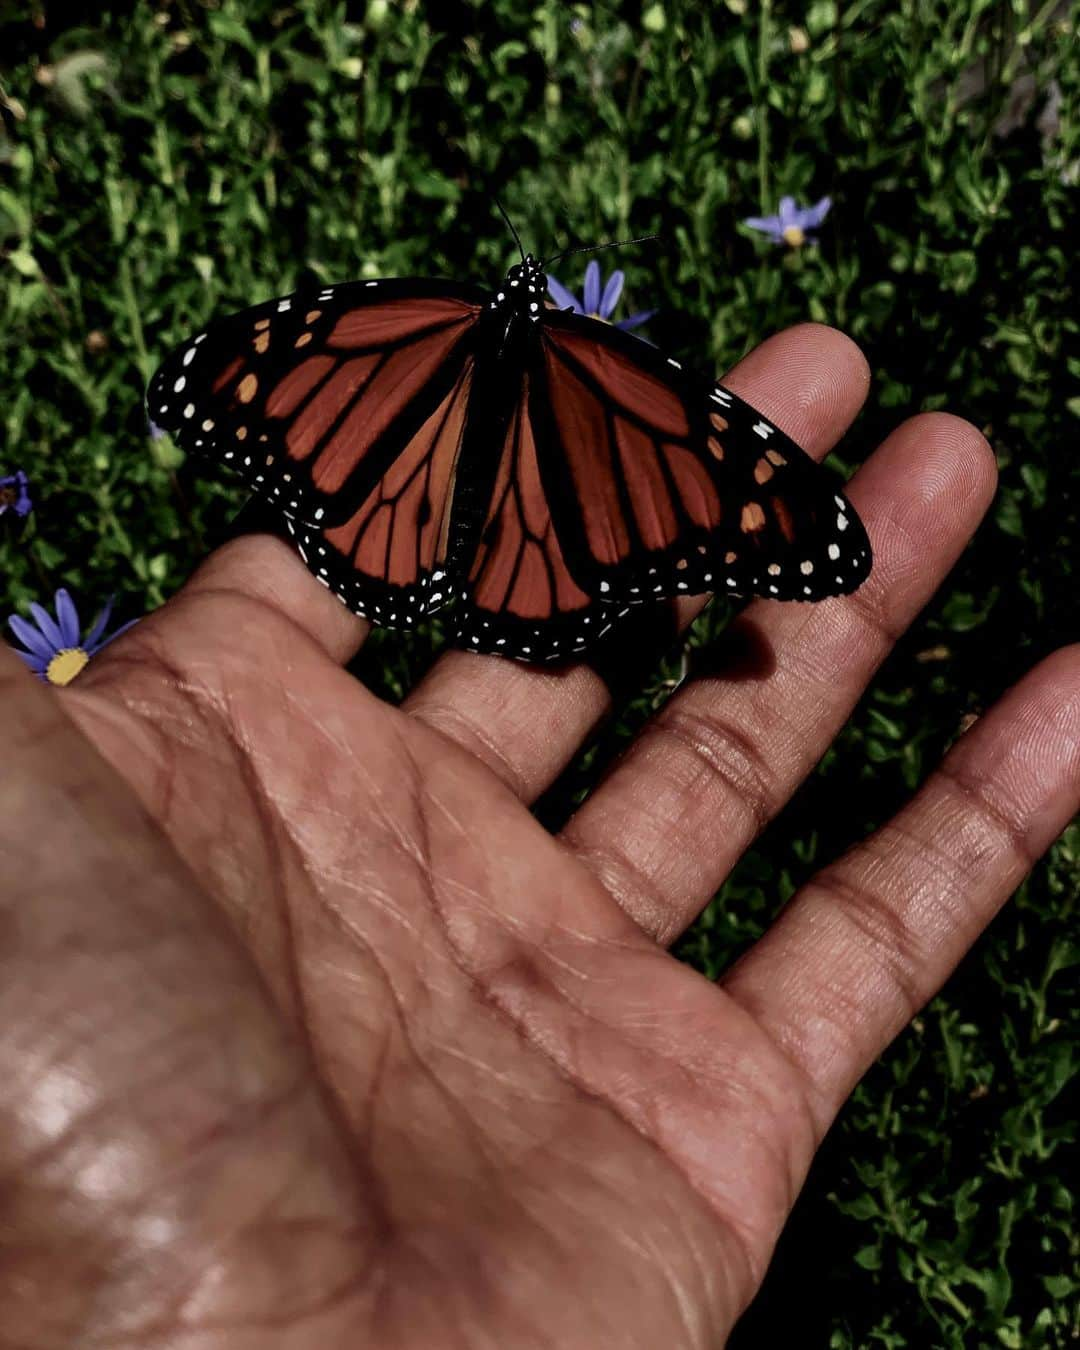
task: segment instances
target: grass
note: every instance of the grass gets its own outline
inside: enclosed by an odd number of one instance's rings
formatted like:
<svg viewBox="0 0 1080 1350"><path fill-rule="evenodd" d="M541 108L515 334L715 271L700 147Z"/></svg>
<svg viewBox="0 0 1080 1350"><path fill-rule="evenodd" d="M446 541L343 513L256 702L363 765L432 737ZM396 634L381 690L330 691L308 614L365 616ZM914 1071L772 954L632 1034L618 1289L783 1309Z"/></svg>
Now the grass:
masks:
<svg viewBox="0 0 1080 1350"><path fill-rule="evenodd" d="M814 867L886 817L961 729L1038 657L1078 635L1077 322L1065 275L1074 250L1078 128L1065 117L1080 84L1080 59L1064 6L960 0L694 4L569 5L551 0L331 3L321 0L145 0L94 7L91 20L56 19L43 1L0 5L0 472L30 472L38 508L23 531L0 519L7 609L67 584L87 604L115 590L125 618L161 603L224 530L243 496L231 482L211 480L146 433L141 391L159 355L210 316L292 288L299 279L413 274L495 278L511 255L493 191L537 248L660 230L664 242L624 253L631 307L662 306L649 335L673 355L723 368L769 332L806 317L841 325L863 345L875 374L870 402L840 454L849 469L908 411L948 407L981 425L997 450L1002 484L992 514L927 612L898 648L818 774L742 864L679 950L707 972L726 966ZM788 1343L792 1308L806 1347L1056 1346L1078 1337L1075 1216L1063 1157L1077 1130L1063 1104L1077 1042L1075 913L1080 883L1080 826L1071 827L940 995L866 1077L824 1148L762 1294L734 1339L738 1347ZM683 662L692 674L720 620L712 618L661 668L543 808L556 816L591 783L601 762L662 699ZM785 253L752 237L739 220L773 209L781 193L836 199L818 247ZM431 657L432 637L377 636L360 662L363 676L392 698Z"/></svg>

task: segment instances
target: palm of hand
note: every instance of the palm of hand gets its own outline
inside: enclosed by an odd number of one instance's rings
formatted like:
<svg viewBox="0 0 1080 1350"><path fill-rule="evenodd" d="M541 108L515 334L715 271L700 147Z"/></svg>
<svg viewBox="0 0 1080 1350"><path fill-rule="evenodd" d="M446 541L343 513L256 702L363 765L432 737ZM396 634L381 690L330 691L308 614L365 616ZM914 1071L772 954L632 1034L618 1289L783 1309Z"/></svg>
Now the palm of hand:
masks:
<svg viewBox="0 0 1080 1350"><path fill-rule="evenodd" d="M250 1267L213 1295L242 1323L245 1310L280 1321L306 1346L365 1330L385 1344L451 1344L447 1327L485 1324L496 1343L530 1343L530 1306L542 1289L559 1295L543 1316L550 1344L692 1344L713 1345L751 1293L813 1144L804 1091L792 1066L734 1001L648 939L575 856L551 837L486 766L417 719L376 700L283 616L242 596L214 592L190 597L76 704L78 721L130 781L246 945L272 993L283 1036L297 1043L283 1090L281 1066L245 1086L235 1144L251 1188ZM207 1057L229 1053L218 1018L200 1019ZM202 983L190 995L208 1011L235 994ZM240 1025L238 1056L266 1028ZM266 1148L266 1113L283 1113ZM265 1267L278 1268L268 1308ZM316 1130L327 1154L310 1147Z"/></svg>

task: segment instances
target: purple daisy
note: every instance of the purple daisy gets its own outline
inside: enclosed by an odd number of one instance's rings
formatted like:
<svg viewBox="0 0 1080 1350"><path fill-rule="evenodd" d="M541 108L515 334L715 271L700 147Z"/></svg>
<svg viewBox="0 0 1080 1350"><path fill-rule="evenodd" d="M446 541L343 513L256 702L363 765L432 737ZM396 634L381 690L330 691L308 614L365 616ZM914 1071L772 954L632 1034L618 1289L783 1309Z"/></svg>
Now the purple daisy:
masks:
<svg viewBox="0 0 1080 1350"><path fill-rule="evenodd" d="M822 197L814 206L799 207L791 196L781 198L778 215L763 217L751 217L744 219L743 223L752 229L765 234L776 244L786 244L793 248L801 247L807 241L810 231L820 226L831 208L831 197Z"/></svg>
<svg viewBox="0 0 1080 1350"><path fill-rule="evenodd" d="M548 291L558 307L609 323L621 296L625 279L623 270L615 269L602 287L599 263L594 259L589 262L585 272L582 300L578 298L553 276L548 275ZM643 324L655 314L657 310L648 310L635 313L615 324L621 330L628 331Z"/></svg>
<svg viewBox="0 0 1080 1350"><path fill-rule="evenodd" d="M28 476L20 469L11 475L0 477L0 517L10 509L19 517L26 517L34 507L28 489Z"/></svg>
<svg viewBox="0 0 1080 1350"><path fill-rule="evenodd" d="M17 654L38 678L56 685L67 685L84 669L90 659L139 620L133 620L105 638L104 632L112 611L112 600L107 601L89 633L83 638L78 614L75 605L66 589L60 588L55 597L56 619L44 607L33 603L29 606L34 624L16 615L9 617L8 624L25 651L16 649Z"/></svg>

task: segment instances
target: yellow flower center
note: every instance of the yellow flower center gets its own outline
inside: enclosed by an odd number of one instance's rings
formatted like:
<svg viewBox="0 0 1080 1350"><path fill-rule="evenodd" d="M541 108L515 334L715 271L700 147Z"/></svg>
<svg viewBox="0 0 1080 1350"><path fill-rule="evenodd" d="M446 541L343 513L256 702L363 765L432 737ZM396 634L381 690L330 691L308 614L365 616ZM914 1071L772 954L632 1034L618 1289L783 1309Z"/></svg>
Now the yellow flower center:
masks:
<svg viewBox="0 0 1080 1350"><path fill-rule="evenodd" d="M800 247L805 241L805 234L803 229L797 225L790 225L784 229L783 234L784 241L792 247Z"/></svg>
<svg viewBox="0 0 1080 1350"><path fill-rule="evenodd" d="M67 686L84 668L90 659L82 648L68 648L57 652L46 667L46 679L54 685Z"/></svg>

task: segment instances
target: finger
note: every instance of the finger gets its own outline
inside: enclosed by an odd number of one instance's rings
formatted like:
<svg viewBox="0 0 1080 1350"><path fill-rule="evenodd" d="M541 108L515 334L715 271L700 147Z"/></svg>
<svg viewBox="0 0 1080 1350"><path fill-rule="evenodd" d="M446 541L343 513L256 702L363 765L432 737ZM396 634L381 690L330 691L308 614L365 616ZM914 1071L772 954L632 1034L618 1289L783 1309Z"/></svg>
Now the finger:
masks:
<svg viewBox="0 0 1080 1350"><path fill-rule="evenodd" d="M504 660L453 652L444 655L405 703L407 710L479 757L523 799L530 802L554 780L610 704L604 681L585 664L552 672ZM827 327L809 324L792 328L767 340L735 367L724 382L820 460L851 424L864 400L868 383L867 364L856 346L842 334ZM681 622L688 623L705 603L701 600L680 603Z"/></svg>
<svg viewBox="0 0 1080 1350"><path fill-rule="evenodd" d="M962 737L918 794L892 821L815 878L722 982L726 992L756 1017L802 1073L822 1130L869 1064L937 989L1041 854L1080 809L1080 647L1059 650L1032 671Z"/></svg>
<svg viewBox="0 0 1080 1350"><path fill-rule="evenodd" d="M589 864L622 906L659 941L668 942L694 919L754 837L775 814L823 754L900 632L912 621L948 572L989 504L995 479L994 459L983 437L966 422L941 413L913 418L891 435L847 487L869 533L875 554L871 576L855 594L805 606L758 600L743 612L733 630L745 644L768 654L771 670L757 678L701 678L674 696L642 733L606 781L568 823L563 839Z"/></svg>
<svg viewBox="0 0 1080 1350"><path fill-rule="evenodd" d="M279 538L256 533L230 541L207 558L180 593L180 597L217 596L230 601L242 597L273 609L318 643L334 661L345 663L359 650L372 625L349 611L328 589L317 583L293 549Z"/></svg>

